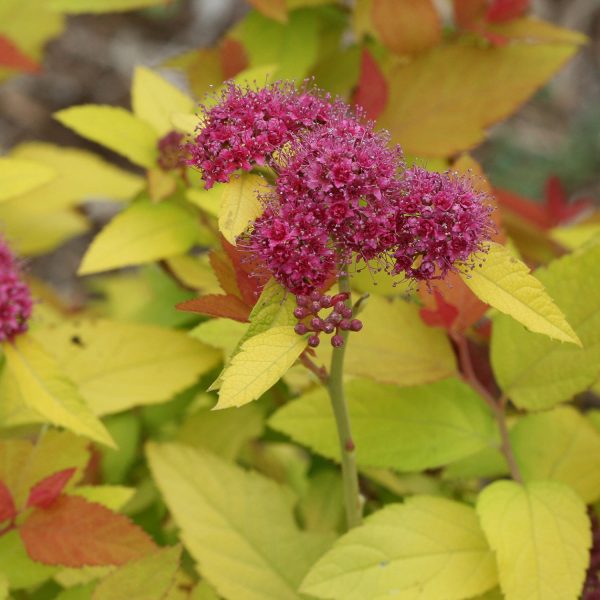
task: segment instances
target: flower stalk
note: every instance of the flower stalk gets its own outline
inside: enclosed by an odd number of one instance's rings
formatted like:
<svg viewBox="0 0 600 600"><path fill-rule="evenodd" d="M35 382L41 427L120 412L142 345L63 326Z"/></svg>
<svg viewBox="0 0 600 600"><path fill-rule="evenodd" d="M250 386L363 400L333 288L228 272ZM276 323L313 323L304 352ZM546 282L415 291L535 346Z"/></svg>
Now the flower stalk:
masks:
<svg viewBox="0 0 600 600"><path fill-rule="evenodd" d="M341 346L333 348L331 366L328 381L328 390L335 418L339 441L342 470L344 498L348 530L362 524L362 502L360 494L356 461L355 445L352 435L350 422L343 384L343 374L345 350L347 345L348 331L342 331L340 335L344 338L344 342ZM339 293L350 293L348 277L344 266L339 277ZM349 304L349 300L345 301Z"/></svg>

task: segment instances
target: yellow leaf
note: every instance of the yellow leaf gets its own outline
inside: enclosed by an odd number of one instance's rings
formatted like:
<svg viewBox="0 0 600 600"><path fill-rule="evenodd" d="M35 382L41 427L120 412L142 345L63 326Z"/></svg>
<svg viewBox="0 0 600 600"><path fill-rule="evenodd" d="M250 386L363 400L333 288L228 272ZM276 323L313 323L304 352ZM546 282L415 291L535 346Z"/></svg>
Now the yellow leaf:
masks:
<svg viewBox="0 0 600 600"><path fill-rule="evenodd" d="M33 333L37 340L53 353L62 369L76 384L96 414L102 415L125 410L134 406L160 403L169 399L178 392L194 383L200 375L215 367L220 359L219 352L191 338L184 332L143 324L121 323L104 320L79 320L37 330Z"/></svg>
<svg viewBox="0 0 600 600"><path fill-rule="evenodd" d="M225 195L225 189L232 184L216 183L211 189L207 190L200 188L191 188L186 191L186 199L200 208L208 214L214 217L219 217L223 203L223 199Z"/></svg>
<svg viewBox="0 0 600 600"><path fill-rule="evenodd" d="M496 554L500 586L506 600L575 600L579 597L589 560L588 550L591 544L590 525L585 505L575 493L562 483L539 481L524 486L508 481L498 481L489 486L480 494L477 505L482 527L490 545Z"/></svg>
<svg viewBox="0 0 600 600"><path fill-rule="evenodd" d="M359 314L364 326L360 334L349 338L345 359L345 373L368 378L383 383L389 383L406 386L432 382L451 376L456 373L455 356L447 337L442 330L429 327L420 319L418 306L402 300L390 301L378 296L372 296L368 299L364 311ZM323 344L317 349L318 359L328 366L331 349L330 344Z"/></svg>
<svg viewBox="0 0 600 600"><path fill-rule="evenodd" d="M173 113L189 113L193 111L195 104L193 100L173 85L149 69L142 67L137 67L134 74L132 89L132 107L135 115L152 126L159 135L163 136L174 129L170 118Z"/></svg>
<svg viewBox="0 0 600 600"><path fill-rule="evenodd" d="M69 209L48 213L32 214L27 207L11 200L0 204L0 220L3 226L3 232L13 248L21 255L31 256L43 254L57 247L69 239L86 232L90 226L87 219L81 214Z"/></svg>
<svg viewBox="0 0 600 600"><path fill-rule="evenodd" d="M65 209L89 200L128 200L137 194L142 189L144 182L142 178L112 165L87 151L39 142L31 142L18 145L11 153L16 158L39 162L53 169L57 174L56 178L41 188L23 195L13 201L28 210L31 215L46 214L52 211Z"/></svg>
<svg viewBox="0 0 600 600"><path fill-rule="evenodd" d="M15 380L24 402L53 424L61 426L109 446L114 447L114 442L102 423L97 419L80 394L73 382L62 373L56 361L36 342L28 335L21 335L12 343L3 344L8 371Z"/></svg>
<svg viewBox="0 0 600 600"><path fill-rule="evenodd" d="M247 229L250 223L256 219L262 212L263 208L258 196L261 192L263 194L267 191L266 182L261 176L250 174L243 174L224 186L222 195L218 221L219 229L223 235L230 243L235 245L238 235Z"/></svg>
<svg viewBox="0 0 600 600"><path fill-rule="evenodd" d="M178 112L173 112L170 117L170 121L173 129L180 132L192 135L198 128L200 126L201 120L198 115Z"/></svg>
<svg viewBox="0 0 600 600"><path fill-rule="evenodd" d="M439 15L432 0L372 0L371 17L374 25L384 45L397 54L403 55L421 52L438 44L441 38L441 23Z"/></svg>
<svg viewBox="0 0 600 600"><path fill-rule="evenodd" d="M152 474L180 530L183 543L197 562L201 576L216 588L220 595L237 600L301 600L296 589L309 567L325 549L330 540L329 536L311 534L299 531L293 513L293 496L286 488L254 472L248 472L206 451L173 444L163 445L150 444L147 453Z"/></svg>
<svg viewBox="0 0 600 600"><path fill-rule="evenodd" d="M549 22L532 17L522 17L502 23L488 25L489 30L502 36L505 36L513 40L521 40L529 42L537 42L560 43L582 45L586 43L588 39L585 35L580 32L559 27Z"/></svg>
<svg viewBox="0 0 600 600"><path fill-rule="evenodd" d="M37 188L50 181L56 177L56 172L47 165L37 163L30 161L20 159L0 157L0 202L22 194L31 190Z"/></svg>
<svg viewBox="0 0 600 600"><path fill-rule="evenodd" d="M288 18L286 0L248 0L253 7L266 16L277 21L284 23L286 22Z"/></svg>
<svg viewBox="0 0 600 600"><path fill-rule="evenodd" d="M461 600L486 591L497 584L497 576L493 554L486 542L473 509L466 505L450 500L428 496L412 496L402 504L391 504L370 516L362 526L355 528L340 538L329 552L318 561L302 583L301 591L320 598L340 600L412 600L419 598L430 600Z"/></svg>
<svg viewBox="0 0 600 600"><path fill-rule="evenodd" d="M583 344L583 348L568 344L563 344L529 332L513 320L503 315L495 315L491 347L491 357L494 373L502 390L518 407L530 410L541 410L570 399L573 395L589 388L597 379L600 372L600 287L589 284L600 277L600 243L555 260L547 267L536 271L536 276L563 310Z"/></svg>
<svg viewBox="0 0 600 600"><path fill-rule="evenodd" d="M209 263L207 254L203 254L199 256L181 255L168 258L166 260L170 270L174 273L178 280L187 286L201 291L206 294L216 293L217 294L223 291Z"/></svg>
<svg viewBox="0 0 600 600"><path fill-rule="evenodd" d="M563 406L550 411L526 416L511 429L510 436L519 467L525 481L546 480L558 481L566 484L579 493L586 504L592 504L600 498L600 434L588 420L571 407Z"/></svg>
<svg viewBox="0 0 600 600"><path fill-rule="evenodd" d="M144 199L131 205L118 215L97 235L84 256L78 272L82 275L99 272L126 266L147 263L159 259L171 257L185 252L194 244L198 237L198 225L192 208L179 203L166 201L156 204Z"/></svg>
<svg viewBox="0 0 600 600"><path fill-rule="evenodd" d="M246 333L248 329L248 324L224 318L214 318L202 322L189 332L191 336L210 346L222 350L224 357L228 357L239 344L240 340Z"/></svg>
<svg viewBox="0 0 600 600"><path fill-rule="evenodd" d="M489 251L485 256L482 263L461 277L469 288L483 301L500 311L509 315L532 331L562 341L571 342L581 347L581 342L561 311L546 291L542 283L531 274L529 268L522 262L513 256L507 248L491 242Z"/></svg>
<svg viewBox="0 0 600 600"><path fill-rule="evenodd" d="M575 225L560 226L555 228L550 231L551 238L566 248L572 250L576 249L583 246L595 238L600 235L600 223L594 222L588 222Z"/></svg>
<svg viewBox="0 0 600 600"><path fill-rule="evenodd" d="M235 355L231 362L221 375L222 383L219 393L219 402L215 408L220 409L235 406L241 406L258 398L280 379L292 365L306 346L305 338L296 334L292 326L277 326L250 338L242 345L239 353Z"/></svg>
<svg viewBox="0 0 600 600"><path fill-rule="evenodd" d="M391 68L387 78L390 83L390 92L387 107L379 119L379 124L390 131L394 140L401 144L406 153L423 157L447 156L474 146L484 139L486 127L504 118L513 112L557 71L578 50L574 44L543 44L515 43L499 47L485 47L461 40L457 43L439 46L407 63L399 62Z"/></svg>
<svg viewBox="0 0 600 600"><path fill-rule="evenodd" d="M83 105L68 108L57 112L54 117L64 125L72 129L80 135L98 143L124 156L137 165L148 168L155 164L157 156L157 144L158 136L149 124L120 107L100 105Z"/></svg>

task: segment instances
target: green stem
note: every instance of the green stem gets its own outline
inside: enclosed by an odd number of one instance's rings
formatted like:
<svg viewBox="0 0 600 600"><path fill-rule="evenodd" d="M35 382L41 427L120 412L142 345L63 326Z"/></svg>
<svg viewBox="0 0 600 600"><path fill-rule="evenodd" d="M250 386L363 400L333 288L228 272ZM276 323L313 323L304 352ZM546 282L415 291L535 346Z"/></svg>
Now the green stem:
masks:
<svg viewBox="0 0 600 600"><path fill-rule="evenodd" d="M340 331L345 343L341 347L333 349L330 372L328 382L328 389L335 418L340 446L344 495L348 530L357 526L362 522L362 504L360 495L354 442L352 436L349 416L343 386L343 368L345 351L348 339L348 331ZM339 291L349 293L350 289L347 273L339 276ZM350 307L350 300L346 302Z"/></svg>

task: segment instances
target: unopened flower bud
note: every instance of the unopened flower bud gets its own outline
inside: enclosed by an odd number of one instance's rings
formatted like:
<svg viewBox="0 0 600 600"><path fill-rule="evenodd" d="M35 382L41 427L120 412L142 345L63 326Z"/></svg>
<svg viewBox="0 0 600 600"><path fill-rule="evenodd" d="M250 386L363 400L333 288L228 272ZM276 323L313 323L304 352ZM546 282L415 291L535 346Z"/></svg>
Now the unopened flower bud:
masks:
<svg viewBox="0 0 600 600"><path fill-rule="evenodd" d="M307 333L308 332L308 328L302 323L297 323L294 328L295 332L299 335L303 335Z"/></svg>
<svg viewBox="0 0 600 600"><path fill-rule="evenodd" d="M320 343L320 339L317 335L313 335L308 338L308 345L313 348L314 348L318 347Z"/></svg>
<svg viewBox="0 0 600 600"><path fill-rule="evenodd" d="M359 331L362 329L363 325L362 321L358 319L353 319L350 324L350 329L355 332Z"/></svg>
<svg viewBox="0 0 600 600"><path fill-rule="evenodd" d="M309 313L307 309L302 307L299 307L295 308L293 313L296 318L298 319L302 319L306 317Z"/></svg>
<svg viewBox="0 0 600 600"><path fill-rule="evenodd" d="M342 336L340 335L334 335L331 339L331 343L333 347L338 348L343 346L344 344L344 340Z"/></svg>

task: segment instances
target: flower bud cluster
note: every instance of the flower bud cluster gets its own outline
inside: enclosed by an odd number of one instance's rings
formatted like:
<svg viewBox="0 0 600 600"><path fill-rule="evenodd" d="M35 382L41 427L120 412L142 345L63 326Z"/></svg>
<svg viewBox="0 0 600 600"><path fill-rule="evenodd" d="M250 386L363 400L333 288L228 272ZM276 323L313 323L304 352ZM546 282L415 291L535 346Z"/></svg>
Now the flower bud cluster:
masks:
<svg viewBox="0 0 600 600"><path fill-rule="evenodd" d="M6 243L0 237L0 342L9 341L27 330L27 324L32 312L33 304L29 288L21 279L17 263Z"/></svg>
<svg viewBox="0 0 600 600"><path fill-rule="evenodd" d="M163 171L169 171L185 167L187 161L188 149L188 145L184 143L186 137L182 133L175 131L171 131L160 138L157 144L158 154L157 164Z"/></svg>
<svg viewBox="0 0 600 600"><path fill-rule="evenodd" d="M341 347L345 343L340 331L360 331L363 325L359 319L352 318L353 312L351 307L346 304L350 294L344 292L333 296L323 295L316 290L309 295L297 295L297 306L293 314L299 321L295 327L295 332L301 336L311 332L308 340L308 345L314 348L320 345L320 334L332 335L331 341L332 347ZM325 309L332 309L328 316L324 318L319 314Z"/></svg>

